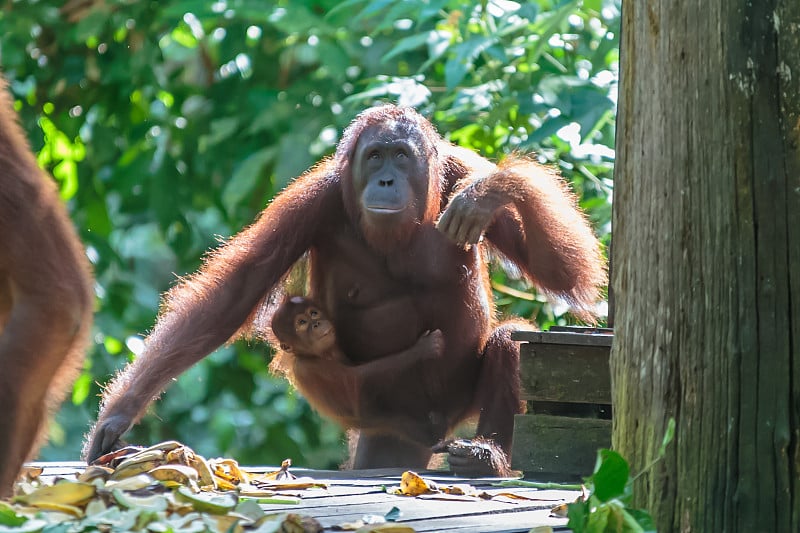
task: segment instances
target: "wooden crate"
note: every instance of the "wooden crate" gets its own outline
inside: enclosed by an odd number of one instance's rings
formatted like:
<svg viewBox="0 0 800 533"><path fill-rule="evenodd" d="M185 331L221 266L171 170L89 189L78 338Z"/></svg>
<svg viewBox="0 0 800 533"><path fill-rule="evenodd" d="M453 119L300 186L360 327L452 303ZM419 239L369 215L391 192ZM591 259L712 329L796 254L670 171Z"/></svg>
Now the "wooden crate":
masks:
<svg viewBox="0 0 800 533"><path fill-rule="evenodd" d="M596 458L596 449L611 447L611 388L609 357L613 335L610 329L555 327L546 332L516 331L511 338L521 342L521 369L520 374L522 399L528 401L528 413L515 417L512 451L512 467L534 477L560 479L576 479L591 474Z"/></svg>

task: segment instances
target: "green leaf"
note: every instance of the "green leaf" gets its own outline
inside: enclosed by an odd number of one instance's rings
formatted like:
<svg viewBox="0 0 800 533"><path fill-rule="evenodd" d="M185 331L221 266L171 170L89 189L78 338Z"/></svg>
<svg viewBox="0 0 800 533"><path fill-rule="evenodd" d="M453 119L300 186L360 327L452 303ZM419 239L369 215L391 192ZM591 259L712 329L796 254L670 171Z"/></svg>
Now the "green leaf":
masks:
<svg viewBox="0 0 800 533"><path fill-rule="evenodd" d="M82 404L88 397L90 393L93 380L92 375L84 371L78 378L73 386L72 399L72 403L76 405Z"/></svg>
<svg viewBox="0 0 800 533"><path fill-rule="evenodd" d="M71 199L76 193L78 189L78 183L77 166L74 160L63 160L53 168L53 176L59 179L60 183L60 195L62 199L67 200Z"/></svg>
<svg viewBox="0 0 800 533"><path fill-rule="evenodd" d="M210 147L230 137L236 133L240 127L240 122L238 117L227 117L215 120L211 124L211 133L208 135L207 142Z"/></svg>
<svg viewBox="0 0 800 533"><path fill-rule="evenodd" d="M585 528L585 533L605 533L609 521L609 517L611 510L608 505L599 505L588 515Z"/></svg>
<svg viewBox="0 0 800 533"><path fill-rule="evenodd" d="M630 516L641 528L641 529L647 533L654 533L657 531L654 520L647 511L636 509L625 509Z"/></svg>
<svg viewBox="0 0 800 533"><path fill-rule="evenodd" d="M356 6L365 2L365 0L346 0L340 3L329 11L326 15L326 18L331 18L335 16L343 11L348 10L354 6Z"/></svg>
<svg viewBox="0 0 800 533"><path fill-rule="evenodd" d="M567 22L568 18L572 13L581 0L572 0L564 3L555 10L548 12L542 14L531 27L531 33L539 36L535 46L531 50L529 59L531 63L537 62L539 58L549 45L549 39Z"/></svg>
<svg viewBox="0 0 800 533"><path fill-rule="evenodd" d="M554 135L563 127L569 125L570 121L561 116L557 116L546 120L540 127L529 135L525 142L521 143L521 148L529 148L534 145L541 143L546 139Z"/></svg>
<svg viewBox="0 0 800 533"><path fill-rule="evenodd" d="M612 450L604 449L600 449L598 453L597 463L594 474L590 478L593 485L593 495L602 502L606 502L624 495L626 485L629 479L630 469L626 460L618 453Z"/></svg>
<svg viewBox="0 0 800 533"><path fill-rule="evenodd" d="M585 533L588 518L590 511L588 502L584 501L578 501L568 504L567 509L568 522L567 527L571 529L574 533Z"/></svg>
<svg viewBox="0 0 800 533"><path fill-rule="evenodd" d="M498 40L496 36L479 36L471 38L464 42L459 44L452 48L455 55L448 60L445 66L445 78L448 89L452 90L461 83L467 73L472 70L475 58L482 52L494 44Z"/></svg>
<svg viewBox="0 0 800 533"><path fill-rule="evenodd" d="M260 150L252 154L239 165L222 191L221 201L227 212L232 213L235 209L243 200L248 195L252 193L262 175L262 171L266 165L274 159L276 151L274 147L268 147Z"/></svg>
<svg viewBox="0 0 800 533"><path fill-rule="evenodd" d="M39 519L31 519L18 526L6 526L0 525L0 533L37 533L43 531L46 526L48 529L48 533L57 532L57 529L49 525L47 521ZM66 530L68 526L64 525L62 529Z"/></svg>
<svg viewBox="0 0 800 533"><path fill-rule="evenodd" d="M396 1L391 3L390 7L383 16L383 20L375 27L371 33L373 36L381 32L391 29L399 19L415 18L415 14L418 8L414 3L405 1L399 2Z"/></svg>
<svg viewBox="0 0 800 533"><path fill-rule="evenodd" d="M633 518L629 513L627 508L623 504L617 500L601 505L609 508L608 522L605 530L609 532L630 533L645 533L642 528ZM603 533L601 530L597 533Z"/></svg>
<svg viewBox="0 0 800 533"><path fill-rule="evenodd" d="M381 62L386 62L390 59L404 52L419 48L426 44L428 40L436 33L431 31L410 36L402 39L387 53L381 58Z"/></svg>
<svg viewBox="0 0 800 533"><path fill-rule="evenodd" d="M0 525L7 526L18 526L26 522L27 518L17 514L11 506L4 502L0 501Z"/></svg>
<svg viewBox="0 0 800 533"><path fill-rule="evenodd" d="M445 77L447 88L452 91L465 77L469 67L466 62L456 57L450 59L446 62L445 69Z"/></svg>
<svg viewBox="0 0 800 533"><path fill-rule="evenodd" d="M356 21L360 21L375 15L387 7L389 7L395 4L395 0L374 0L368 4L355 18Z"/></svg>
<svg viewBox="0 0 800 533"><path fill-rule="evenodd" d="M572 107L570 115L572 119L580 124L582 138L586 138L595 128L595 126L605 115L609 111L613 109L614 105L606 93L598 91L594 88L587 87L585 88L576 89L571 101Z"/></svg>

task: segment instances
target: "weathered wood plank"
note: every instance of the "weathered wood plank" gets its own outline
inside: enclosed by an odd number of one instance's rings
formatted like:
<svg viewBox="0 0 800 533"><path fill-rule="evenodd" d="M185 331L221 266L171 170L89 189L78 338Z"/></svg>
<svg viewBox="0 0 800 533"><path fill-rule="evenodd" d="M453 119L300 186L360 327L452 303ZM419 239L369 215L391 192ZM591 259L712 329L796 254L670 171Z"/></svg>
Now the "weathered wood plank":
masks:
<svg viewBox="0 0 800 533"><path fill-rule="evenodd" d="M564 344L586 346L603 346L610 347L613 340L613 334L581 333L577 333L558 331L514 331L512 334L512 340L539 344Z"/></svg>
<svg viewBox="0 0 800 533"><path fill-rule="evenodd" d="M326 529L348 522L353 522L367 515L383 516L395 507L400 511L398 522L407 524L419 531L448 531L453 527L472 527L474 531L494 531L507 530L513 526L519 527L518 531L526 531L535 525L564 525L566 520L559 518L549 518L550 510L555 505L574 499L576 493L561 491L567 493L564 498L554 500L532 501L523 501L519 503L488 501L459 501L413 498L386 494L381 497L374 495L369 498L350 498L348 503L340 499L332 499L324 506L308 506L305 501L293 507L263 505L264 511L289 511L314 516Z"/></svg>
<svg viewBox="0 0 800 533"><path fill-rule="evenodd" d="M468 516L443 519L432 519L421 521L410 521L406 523L420 533L427 532L469 532L492 533L506 533L527 532L538 526L550 526L555 531L569 531L566 527L566 519L550 517L550 510L537 510L529 511L510 512L501 514L492 514L477 516Z"/></svg>
<svg viewBox="0 0 800 533"><path fill-rule="evenodd" d="M611 420L604 420L543 415L516 415L512 448L512 467L525 472L526 476L545 474L563 476L562 479L589 475L593 471L597 449L611 447Z"/></svg>
<svg viewBox="0 0 800 533"><path fill-rule="evenodd" d="M521 346L520 375L522 400L611 404L611 384L609 362L610 344L606 346L600 345L579 346L570 344L536 344L528 342Z"/></svg>

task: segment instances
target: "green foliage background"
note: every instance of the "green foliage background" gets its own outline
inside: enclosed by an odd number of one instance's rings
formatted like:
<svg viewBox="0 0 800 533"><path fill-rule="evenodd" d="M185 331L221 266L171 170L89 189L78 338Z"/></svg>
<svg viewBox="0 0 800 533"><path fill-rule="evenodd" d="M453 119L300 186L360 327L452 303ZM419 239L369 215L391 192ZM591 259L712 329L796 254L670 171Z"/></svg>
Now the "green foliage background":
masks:
<svg viewBox="0 0 800 533"><path fill-rule="evenodd" d="M333 150L341 131L360 110L379 101L393 101L419 108L448 139L496 159L514 150L536 150L541 160L558 166L570 180L603 240L609 236L620 0L550 1L369 0L195 1L70 0L5 2L0 13L0 61L38 160L58 182L95 270L97 301L93 343L83 373L51 429L51 444L42 451L44 459L77 459L82 438L96 414L100 385L131 358L154 321L161 292L200 264L202 253L247 224L287 182ZM334 467L345 457L344 437L336 427L319 419L300 397L266 371L270 348L242 342L223 348L183 375L129 436L132 442L149 443L175 437L208 456L227 455L246 463L276 464L288 456L301 466ZM568 320L561 308L546 303L512 275L499 268L493 273L500 311L530 317L543 326Z"/></svg>

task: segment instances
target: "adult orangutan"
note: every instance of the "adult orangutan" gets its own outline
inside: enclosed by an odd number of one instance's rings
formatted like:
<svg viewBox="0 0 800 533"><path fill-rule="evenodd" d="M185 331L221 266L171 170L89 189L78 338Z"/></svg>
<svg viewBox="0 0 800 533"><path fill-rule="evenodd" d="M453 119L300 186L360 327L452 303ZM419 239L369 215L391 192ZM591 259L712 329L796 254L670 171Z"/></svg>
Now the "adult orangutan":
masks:
<svg viewBox="0 0 800 533"><path fill-rule="evenodd" d="M444 418L425 411L427 398L405 394L405 390L398 390L397 383L408 382L413 392L415 381L426 378L426 369L431 359L441 357L444 348L441 331L425 332L412 347L397 354L354 365L338 346L335 329L322 308L309 298L296 296L285 298L274 314L270 324L280 350L274 357L270 366L275 372L284 374L322 414L336 421L344 427L358 427L361 433L378 432L389 432L428 446L436 443L446 429ZM398 394L403 397L403 411L397 412L391 408L399 401ZM386 382L391 375L389 387L374 386Z"/></svg>
<svg viewBox="0 0 800 533"><path fill-rule="evenodd" d="M440 330L444 341L443 354L427 363L425 379L406 384L393 375L380 376L361 390L366 394L370 386L398 391L396 403L383 406L386 414L408 413L405 396L417 396L414 416L445 419L441 437L462 420L478 414L477 433L505 452L509 451L514 413L519 412L518 349L509 337L514 325L496 323L484 252L490 248L504 256L545 292L565 299L580 316L588 317L606 279L600 246L562 181L552 171L525 158L510 157L498 166L470 151L445 142L426 119L411 109L388 105L367 109L347 128L334 155L288 186L262 213L258 220L211 255L200 270L167 293L161 315L147 341L146 350L114 379L106 389L98 419L86 447L90 460L118 445L118 440L142 415L150 401L175 377L228 339L259 315L259 305L301 255L309 250L311 295L331 316L341 350L357 365L392 356L412 347L426 331ZM360 434L352 462L355 468L399 466L424 468L431 456L430 447L383 431ZM497 463L486 465L468 453L450 460L468 474L497 468ZM305 387L326 387L323 380L311 375Z"/></svg>
<svg viewBox="0 0 800 533"><path fill-rule="evenodd" d="M93 308L93 287L88 262L52 180L40 170L18 123L4 82L0 80L0 406L0 497L8 496L22 463L35 455L42 440L47 415L59 405L80 370L91 324Z"/></svg>

